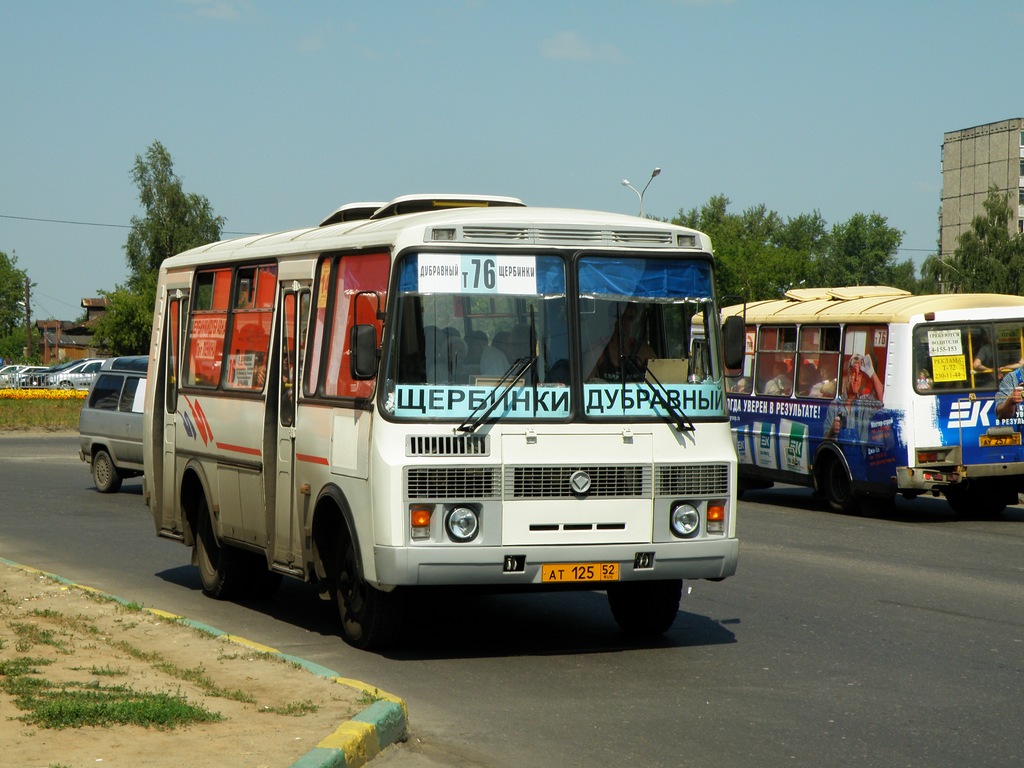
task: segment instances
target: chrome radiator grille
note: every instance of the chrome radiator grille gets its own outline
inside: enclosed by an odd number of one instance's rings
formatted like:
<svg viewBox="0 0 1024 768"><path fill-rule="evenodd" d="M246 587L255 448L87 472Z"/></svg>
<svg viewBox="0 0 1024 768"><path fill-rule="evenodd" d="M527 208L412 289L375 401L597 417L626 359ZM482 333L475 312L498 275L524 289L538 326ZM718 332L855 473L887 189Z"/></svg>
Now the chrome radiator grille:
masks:
<svg viewBox="0 0 1024 768"><path fill-rule="evenodd" d="M590 490L585 494L587 498L651 498L651 468L647 466L521 466L505 468L504 499L535 499L570 498L575 496L569 478L576 472L582 470L589 475L591 482Z"/></svg>
<svg viewBox="0 0 1024 768"><path fill-rule="evenodd" d="M723 496L728 494L728 464L710 464L708 465L694 465L658 466L656 471L655 496Z"/></svg>
<svg viewBox="0 0 1024 768"><path fill-rule="evenodd" d="M427 468L407 468L406 473L406 499L500 499L500 470L496 467L429 467Z"/></svg>

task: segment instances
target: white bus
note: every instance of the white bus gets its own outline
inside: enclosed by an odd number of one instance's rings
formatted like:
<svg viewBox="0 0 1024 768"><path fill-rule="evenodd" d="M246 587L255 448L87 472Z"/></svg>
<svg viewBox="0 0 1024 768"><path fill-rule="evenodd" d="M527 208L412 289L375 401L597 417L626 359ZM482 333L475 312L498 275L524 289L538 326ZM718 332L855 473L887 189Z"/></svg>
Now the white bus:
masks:
<svg viewBox="0 0 1024 768"><path fill-rule="evenodd" d="M145 442L145 496L159 535L190 545L207 596L270 595L283 575L305 580L338 605L345 641L364 648L395 640L409 588L421 585L483 585L513 589L582 588L606 590L615 619L626 632L664 633L677 615L683 578L719 580L734 573L737 561L735 449L730 435L724 388L723 335L732 337L734 365L742 358L742 325L692 327L716 317L711 244L700 232L660 222L606 213L526 207L517 199L474 196L409 196L384 205L347 206L320 227L214 243L170 258L161 266L152 339Z"/></svg>
<svg viewBox="0 0 1024 768"><path fill-rule="evenodd" d="M999 417L999 386L1009 372L1024 381L1024 297L993 294L917 295L886 286L793 289L784 298L726 307L722 316L745 318L747 342L744 367L729 373L729 405L738 452L741 487L762 487L778 481L813 486L834 511L854 512L868 496L891 500L897 493L909 498L923 494L944 495L959 514L991 515L1016 502L1024 486L1023 407Z"/></svg>

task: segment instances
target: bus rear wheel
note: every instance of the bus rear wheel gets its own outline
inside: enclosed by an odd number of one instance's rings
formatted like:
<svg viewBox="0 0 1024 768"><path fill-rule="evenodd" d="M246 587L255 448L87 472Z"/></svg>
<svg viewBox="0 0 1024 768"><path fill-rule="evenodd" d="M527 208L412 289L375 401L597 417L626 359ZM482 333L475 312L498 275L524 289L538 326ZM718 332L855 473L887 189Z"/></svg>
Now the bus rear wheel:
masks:
<svg viewBox="0 0 1024 768"><path fill-rule="evenodd" d="M201 496L196 516L197 528L195 539L195 557L199 570L203 593L211 598L226 600L242 595L244 581L244 569L241 564L238 550L223 545L216 539L205 496Z"/></svg>
<svg viewBox="0 0 1024 768"><path fill-rule="evenodd" d="M341 623L342 638L350 645L361 650L386 647L395 641L400 631L404 609L404 593L398 587L387 593L368 584L359 573L354 543L349 536L343 534L338 544L336 573L332 585L332 595L337 606Z"/></svg>
<svg viewBox="0 0 1024 768"><path fill-rule="evenodd" d="M854 493L851 479L842 461L833 456L828 456L819 462L817 474L818 491L823 495L830 510L844 514L856 514L859 509L859 501Z"/></svg>
<svg viewBox="0 0 1024 768"><path fill-rule="evenodd" d="M965 481L957 485L951 486L945 490L946 499L953 511L960 517L975 518L984 518L993 517L1001 513L1006 508L1006 498L1005 491L996 484L979 481Z"/></svg>
<svg viewBox="0 0 1024 768"><path fill-rule="evenodd" d="M682 580L672 580L627 582L610 585L607 591L610 609L616 622L624 633L637 636L655 636L667 632L677 617L682 591Z"/></svg>

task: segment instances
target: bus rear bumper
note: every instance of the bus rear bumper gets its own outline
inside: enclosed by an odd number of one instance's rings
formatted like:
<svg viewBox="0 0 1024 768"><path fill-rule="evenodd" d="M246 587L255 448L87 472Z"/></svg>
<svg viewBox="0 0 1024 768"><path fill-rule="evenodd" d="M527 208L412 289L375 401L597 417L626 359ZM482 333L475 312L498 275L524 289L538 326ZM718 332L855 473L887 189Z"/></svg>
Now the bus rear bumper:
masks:
<svg viewBox="0 0 1024 768"><path fill-rule="evenodd" d="M970 480L978 480L986 478L1017 478L1024 487L1024 462L1008 462L996 464L980 464L933 467L898 467L896 473L898 489L902 491L926 492L937 491Z"/></svg>
<svg viewBox="0 0 1024 768"><path fill-rule="evenodd" d="M618 563L619 581L686 579L721 579L733 575L737 567L739 544L736 538L652 544L605 545L587 548L585 552L575 547L483 547L477 546L375 547L376 580L379 585L408 585L431 586L458 585L496 585L527 588L542 585L542 566L606 563ZM594 581L592 586L598 590L609 582Z"/></svg>

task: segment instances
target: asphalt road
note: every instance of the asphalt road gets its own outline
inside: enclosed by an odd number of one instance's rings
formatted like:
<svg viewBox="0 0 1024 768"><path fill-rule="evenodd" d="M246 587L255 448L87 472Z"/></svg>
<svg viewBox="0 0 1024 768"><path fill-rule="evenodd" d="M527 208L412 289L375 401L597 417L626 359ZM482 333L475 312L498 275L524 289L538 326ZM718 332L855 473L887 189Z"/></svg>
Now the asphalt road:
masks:
<svg viewBox="0 0 1024 768"><path fill-rule="evenodd" d="M95 493L85 465L78 461L76 436L33 438L0 436L0 555L130 599L192 618L306 658L404 698L409 706L413 738L372 762L382 768L546 766L716 766L1018 766L1024 763L1024 509L1013 508L995 520L958 520L941 500L900 501L895 511L854 518L817 510L806 490L785 488L749 494L740 505L740 572L723 583L688 582L678 619L664 639L640 647L624 643L601 593L492 596L442 590L418 595L404 647L383 656L351 650L337 638L333 609L303 585L289 581L272 603L242 605L204 599L184 546L157 539L137 481L127 481L118 495Z"/></svg>

